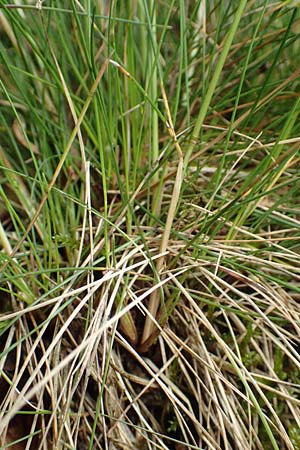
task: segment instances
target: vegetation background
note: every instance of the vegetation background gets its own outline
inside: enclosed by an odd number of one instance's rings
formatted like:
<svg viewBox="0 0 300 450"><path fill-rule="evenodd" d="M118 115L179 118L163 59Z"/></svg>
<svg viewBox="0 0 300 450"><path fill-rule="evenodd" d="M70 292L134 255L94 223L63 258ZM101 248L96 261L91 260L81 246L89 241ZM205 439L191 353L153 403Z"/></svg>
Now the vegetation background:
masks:
<svg viewBox="0 0 300 450"><path fill-rule="evenodd" d="M299 83L299 1L148 0L108 1L81 0L0 1L0 312L0 449L156 449L267 450L300 449L300 308Z"/></svg>

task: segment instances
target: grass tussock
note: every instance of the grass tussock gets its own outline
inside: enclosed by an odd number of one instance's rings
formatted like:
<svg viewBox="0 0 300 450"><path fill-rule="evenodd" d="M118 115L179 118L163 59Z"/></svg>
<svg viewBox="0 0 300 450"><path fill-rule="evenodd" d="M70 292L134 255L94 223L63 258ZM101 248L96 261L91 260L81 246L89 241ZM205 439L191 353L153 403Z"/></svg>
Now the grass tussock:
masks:
<svg viewBox="0 0 300 450"><path fill-rule="evenodd" d="M299 140L299 8L292 2L244 1L95 2L91 0L49 1L10 3L0 0L0 245L0 449L84 449L131 450L135 449L296 450L300 448L300 371Z"/></svg>

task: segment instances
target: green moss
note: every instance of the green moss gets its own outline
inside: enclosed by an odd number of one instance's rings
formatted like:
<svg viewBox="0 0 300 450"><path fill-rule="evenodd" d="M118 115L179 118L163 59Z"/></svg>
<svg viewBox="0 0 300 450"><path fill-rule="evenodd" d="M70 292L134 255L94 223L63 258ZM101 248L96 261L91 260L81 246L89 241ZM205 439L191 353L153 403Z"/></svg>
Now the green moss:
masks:
<svg viewBox="0 0 300 450"><path fill-rule="evenodd" d="M289 436L293 445L295 450L300 450L300 428L297 426L291 426L288 431Z"/></svg>
<svg viewBox="0 0 300 450"><path fill-rule="evenodd" d="M255 351L247 351L242 357L242 359L243 363L247 369L253 368L258 366L262 362L261 359L260 355Z"/></svg>

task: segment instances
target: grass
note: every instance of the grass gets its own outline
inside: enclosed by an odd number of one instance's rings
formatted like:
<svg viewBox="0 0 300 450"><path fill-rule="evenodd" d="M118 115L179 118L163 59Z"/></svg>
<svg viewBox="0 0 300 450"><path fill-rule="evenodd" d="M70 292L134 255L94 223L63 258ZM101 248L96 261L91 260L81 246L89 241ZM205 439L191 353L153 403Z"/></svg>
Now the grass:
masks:
<svg viewBox="0 0 300 450"><path fill-rule="evenodd" d="M0 449L215 449L300 450L300 345L299 170L299 6L293 2L159 1L98 2L83 0L8 3L0 0L0 134L0 294Z"/></svg>

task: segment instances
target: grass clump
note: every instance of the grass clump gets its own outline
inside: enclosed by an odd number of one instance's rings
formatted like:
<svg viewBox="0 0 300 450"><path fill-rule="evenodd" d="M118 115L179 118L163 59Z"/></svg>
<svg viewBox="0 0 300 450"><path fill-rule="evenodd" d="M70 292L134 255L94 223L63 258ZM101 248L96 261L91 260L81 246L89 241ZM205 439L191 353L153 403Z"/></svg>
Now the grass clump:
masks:
<svg viewBox="0 0 300 450"><path fill-rule="evenodd" d="M241 449L298 449L300 432L299 279L299 70L297 65L299 10L292 2L245 1L237 2L156 2L152 1L102 2L72 0L16 4L0 1L0 94L0 174L0 268L1 309L0 386L0 448L27 449Z"/></svg>

